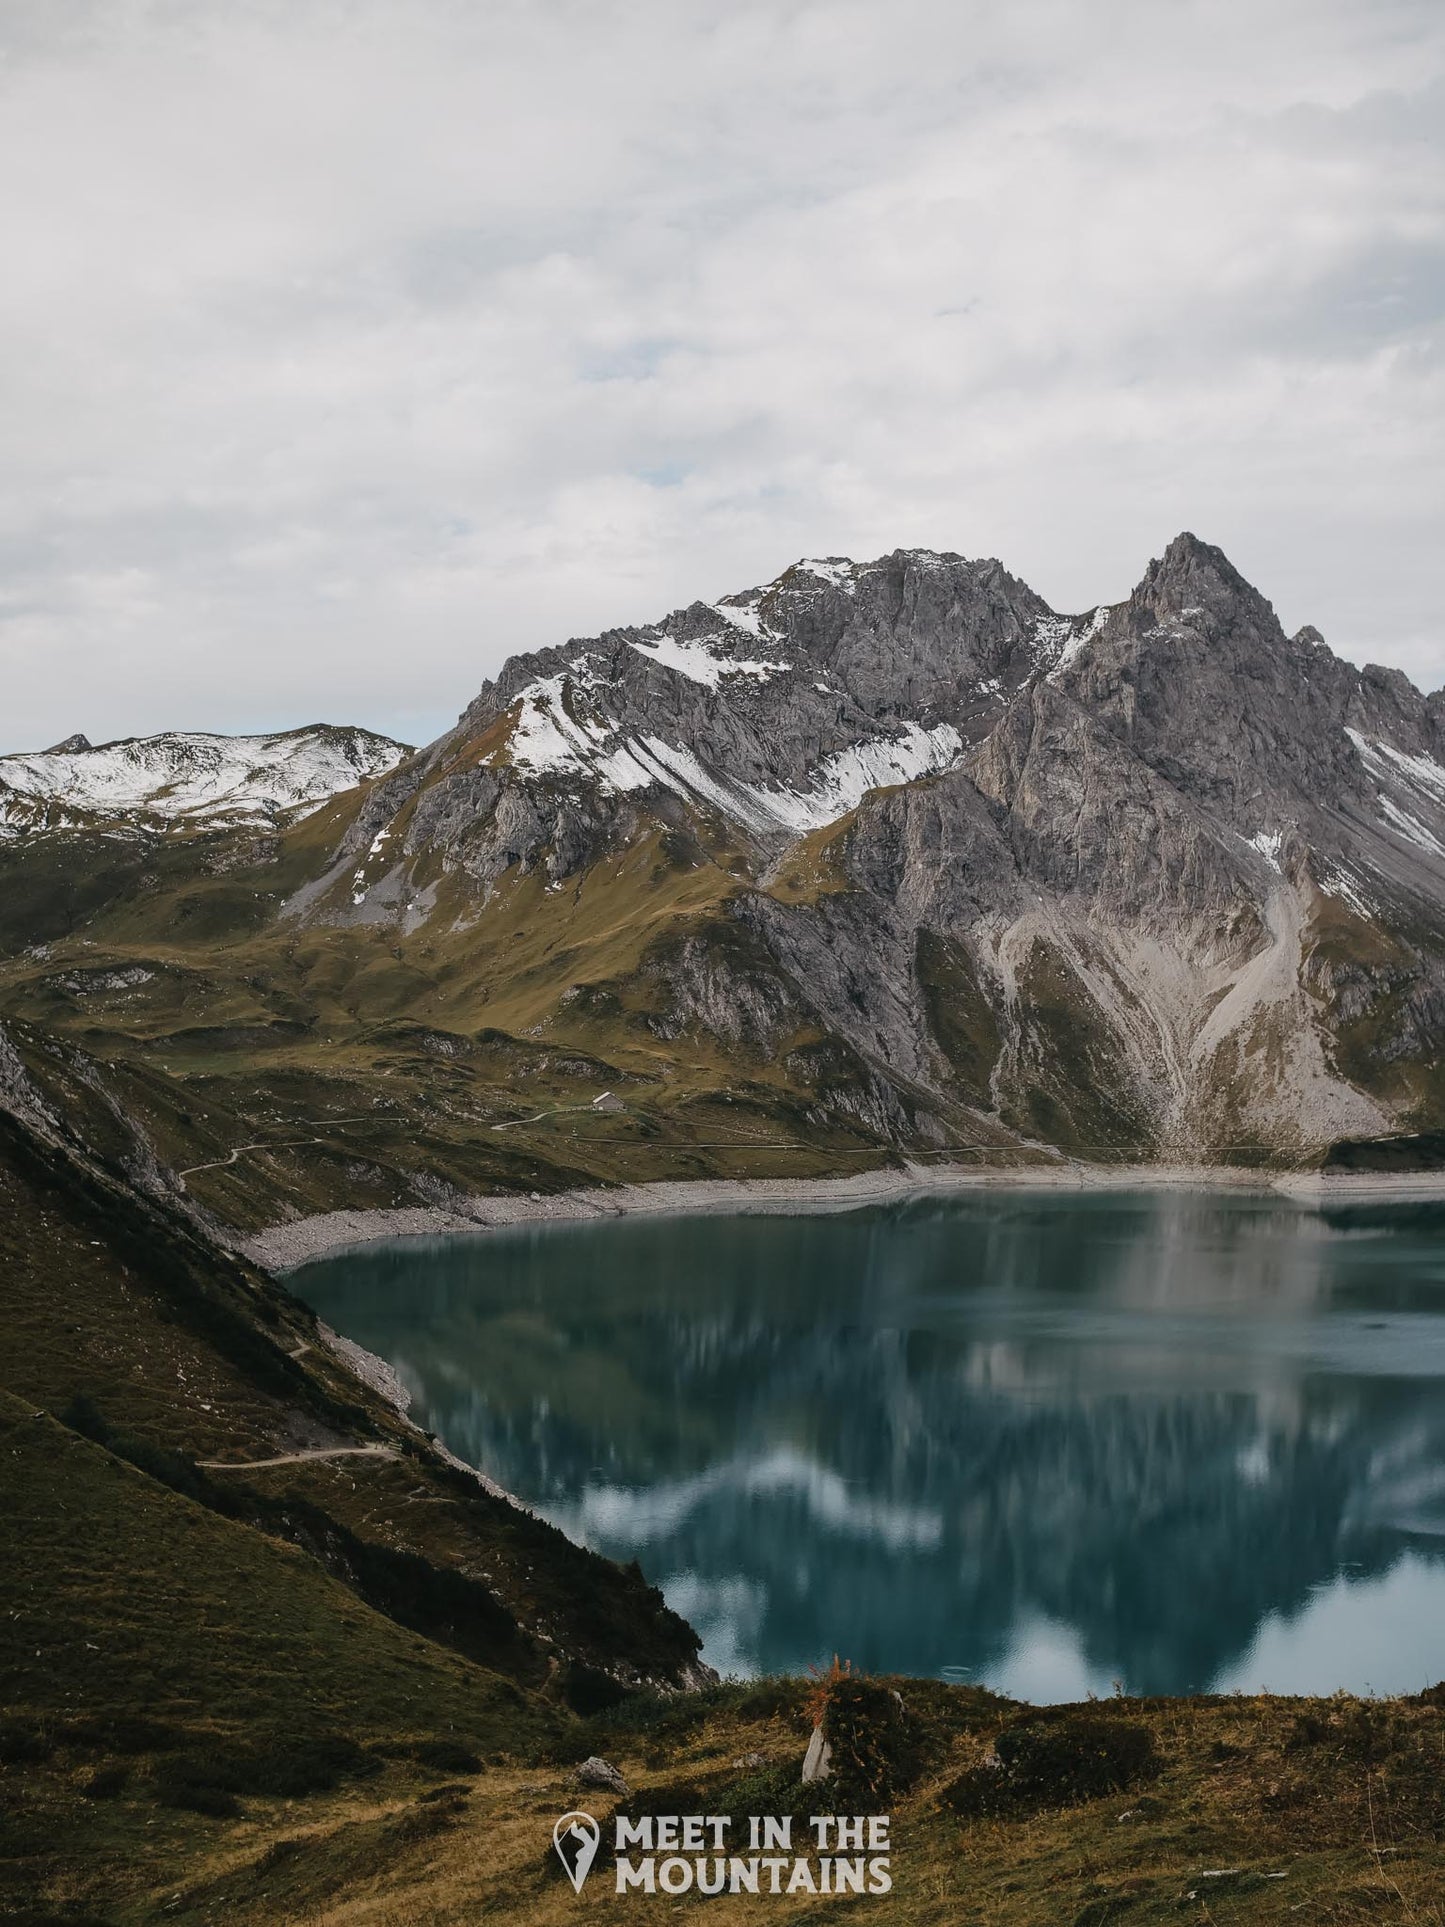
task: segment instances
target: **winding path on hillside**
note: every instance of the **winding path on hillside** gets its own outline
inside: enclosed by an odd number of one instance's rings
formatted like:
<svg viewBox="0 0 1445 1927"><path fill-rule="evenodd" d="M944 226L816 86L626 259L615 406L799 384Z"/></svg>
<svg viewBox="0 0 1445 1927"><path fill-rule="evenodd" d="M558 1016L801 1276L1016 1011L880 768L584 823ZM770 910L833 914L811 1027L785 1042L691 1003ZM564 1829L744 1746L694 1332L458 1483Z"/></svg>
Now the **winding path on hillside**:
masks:
<svg viewBox="0 0 1445 1927"><path fill-rule="evenodd" d="M232 1471L266 1469L288 1465L353 1457L396 1459L401 1455L393 1448L379 1443L351 1446L311 1448L296 1452L253 1461L197 1461L201 1469Z"/></svg>

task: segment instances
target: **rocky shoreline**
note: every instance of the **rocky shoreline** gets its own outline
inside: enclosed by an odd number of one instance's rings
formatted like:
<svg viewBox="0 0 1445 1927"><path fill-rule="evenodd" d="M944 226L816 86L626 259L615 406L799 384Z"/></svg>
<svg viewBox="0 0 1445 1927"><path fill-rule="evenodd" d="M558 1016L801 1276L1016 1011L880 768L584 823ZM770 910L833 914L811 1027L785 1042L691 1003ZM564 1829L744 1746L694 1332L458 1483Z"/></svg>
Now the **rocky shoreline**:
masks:
<svg viewBox="0 0 1445 1927"><path fill-rule="evenodd" d="M982 1190L1225 1190L1277 1194L1308 1204L1445 1199L1445 1173L1324 1175L1311 1172L1274 1172L1218 1166L1176 1165L1115 1166L1071 1163L1046 1167L980 1167L914 1165L838 1178L668 1181L552 1194L497 1194L461 1199L454 1206L340 1211L296 1219L237 1240L237 1249L268 1271L284 1272L347 1248L387 1240L475 1235L524 1223L703 1213L792 1215L850 1210L912 1196Z"/></svg>

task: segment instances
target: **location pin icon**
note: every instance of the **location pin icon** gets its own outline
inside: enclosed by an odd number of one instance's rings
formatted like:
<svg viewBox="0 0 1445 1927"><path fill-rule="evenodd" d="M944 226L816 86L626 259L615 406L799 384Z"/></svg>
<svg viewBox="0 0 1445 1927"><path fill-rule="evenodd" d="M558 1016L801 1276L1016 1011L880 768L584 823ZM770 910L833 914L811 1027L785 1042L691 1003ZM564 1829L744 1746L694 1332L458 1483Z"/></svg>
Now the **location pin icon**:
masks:
<svg viewBox="0 0 1445 1927"><path fill-rule="evenodd" d="M585 1812L575 1811L560 1817L554 1828L554 1847L575 1890L579 1894L597 1853L600 1843L600 1828L596 1820Z"/></svg>

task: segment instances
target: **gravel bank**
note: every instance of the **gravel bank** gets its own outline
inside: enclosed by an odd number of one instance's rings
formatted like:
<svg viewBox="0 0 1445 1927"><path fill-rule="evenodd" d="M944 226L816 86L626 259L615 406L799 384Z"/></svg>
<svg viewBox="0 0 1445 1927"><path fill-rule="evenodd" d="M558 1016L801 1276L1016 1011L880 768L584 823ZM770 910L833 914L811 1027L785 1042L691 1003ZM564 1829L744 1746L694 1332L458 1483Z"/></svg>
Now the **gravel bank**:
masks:
<svg viewBox="0 0 1445 1927"><path fill-rule="evenodd" d="M1182 1189L1275 1192L1307 1204L1445 1199L1445 1174L1319 1176L1311 1173L1276 1173L1207 1166L1101 1166L1070 1163L1054 1167L909 1166L834 1179L669 1181L618 1188L582 1190L550 1195L489 1195L466 1199L451 1208L425 1207L326 1213L271 1227L238 1242L241 1252L268 1270L282 1272L341 1249L388 1239L478 1234L519 1223L577 1220L641 1214L718 1213L791 1214L838 1211L909 1196L984 1189L1046 1190Z"/></svg>

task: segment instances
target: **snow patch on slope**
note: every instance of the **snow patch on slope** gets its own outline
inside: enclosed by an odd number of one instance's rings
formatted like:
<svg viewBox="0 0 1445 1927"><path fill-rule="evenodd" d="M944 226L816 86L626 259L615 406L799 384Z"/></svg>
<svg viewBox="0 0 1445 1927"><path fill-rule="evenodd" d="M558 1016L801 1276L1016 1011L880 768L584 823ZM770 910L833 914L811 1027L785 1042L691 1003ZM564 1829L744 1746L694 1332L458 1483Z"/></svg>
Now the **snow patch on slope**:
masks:
<svg viewBox="0 0 1445 1927"><path fill-rule="evenodd" d="M762 590L745 597L707 605L727 623L756 639L760 639L764 633L761 612Z"/></svg>
<svg viewBox="0 0 1445 1927"><path fill-rule="evenodd" d="M847 558L839 557L816 559L802 559L795 565L797 569L849 594L856 592L857 565Z"/></svg>
<svg viewBox="0 0 1445 1927"><path fill-rule="evenodd" d="M1283 874L1283 867L1280 860L1284 842L1284 832L1277 830L1261 830L1243 840L1261 856L1270 867L1278 873Z"/></svg>
<svg viewBox="0 0 1445 1927"><path fill-rule="evenodd" d="M518 695L518 716L508 746L513 765L541 774L571 771L589 767L608 735L606 728L568 702L570 677L562 674L532 683Z"/></svg>
<svg viewBox="0 0 1445 1927"><path fill-rule="evenodd" d="M1355 729L1346 729L1346 734L1374 775L1402 781L1441 802L1445 802L1445 768L1428 755L1407 753L1385 742L1368 739Z"/></svg>
<svg viewBox="0 0 1445 1927"><path fill-rule="evenodd" d="M898 737L881 737L854 744L826 758L818 767L814 782L806 792L757 790L752 793L772 807L781 823L800 832L822 827L856 807L870 790L901 785L943 771L956 763L963 746L959 732L947 722L928 729L912 721Z"/></svg>
<svg viewBox="0 0 1445 1927"><path fill-rule="evenodd" d="M631 738L601 765L601 777L619 790L639 790L658 785L691 802L711 806L759 834L774 833L780 826L777 818L762 801L763 793L746 784L730 782L713 774L690 750L655 737Z"/></svg>
<svg viewBox="0 0 1445 1927"><path fill-rule="evenodd" d="M1395 831L1417 847L1435 855L1445 856L1445 844L1420 820L1388 797L1382 795L1379 799L1381 812Z"/></svg>
<svg viewBox="0 0 1445 1927"><path fill-rule="evenodd" d="M1053 681L1076 660L1091 640L1099 634L1112 611L1112 605L1101 605L1079 617L1044 616L1034 623L1034 636L1040 662L1048 663L1047 680Z"/></svg>
<svg viewBox="0 0 1445 1927"><path fill-rule="evenodd" d="M774 834L781 830L797 835L831 824L857 806L869 791L912 781L952 766L963 747L957 731L946 723L927 730L914 722L899 737L874 739L839 751L818 764L813 783L805 790L756 786L729 779L709 770L691 751L656 737L631 738L598 765L598 777L616 790L638 790L656 783L685 798L709 804L758 833Z"/></svg>
<svg viewBox="0 0 1445 1927"><path fill-rule="evenodd" d="M786 663L732 658L717 655L701 640L681 640L670 635L663 635L654 643L630 643L632 649L691 681L715 690L724 677L734 675L762 678L784 671L790 666Z"/></svg>
<svg viewBox="0 0 1445 1927"><path fill-rule="evenodd" d="M1318 882L1321 891L1344 902L1358 914L1371 920L1376 915L1376 907L1365 895L1358 878L1344 864L1326 865L1320 867Z"/></svg>

